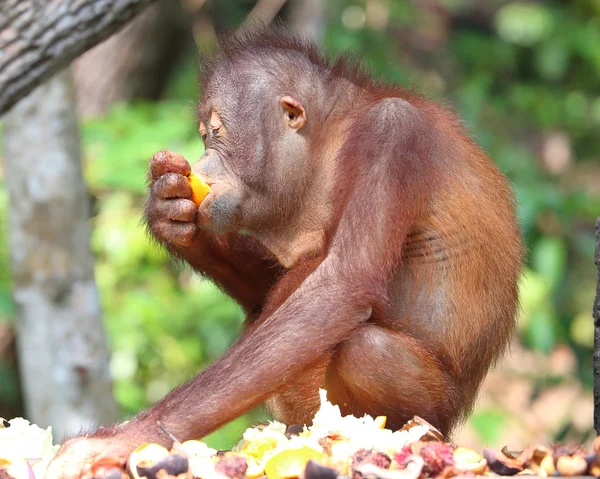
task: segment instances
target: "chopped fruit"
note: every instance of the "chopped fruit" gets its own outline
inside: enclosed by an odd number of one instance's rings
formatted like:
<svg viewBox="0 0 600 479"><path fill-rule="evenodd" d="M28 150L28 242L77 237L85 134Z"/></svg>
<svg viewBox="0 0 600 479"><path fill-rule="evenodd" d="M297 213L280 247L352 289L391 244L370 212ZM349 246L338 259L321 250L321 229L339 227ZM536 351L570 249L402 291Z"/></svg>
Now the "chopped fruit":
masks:
<svg viewBox="0 0 600 479"><path fill-rule="evenodd" d="M280 479L300 477L303 473L307 463L312 459L317 461L321 461L323 457L322 453L307 446L297 449L290 449L284 450L270 458L265 467L265 473L269 479Z"/></svg>
<svg viewBox="0 0 600 479"><path fill-rule="evenodd" d="M483 474L487 467L487 461L475 451L464 447L459 447L454 451L453 458L456 469L463 471L468 471L477 474Z"/></svg>
<svg viewBox="0 0 600 479"><path fill-rule="evenodd" d="M211 190L210 185L209 185L203 181L193 173L190 173L188 177L187 177L189 182L192 189L192 200L198 207Z"/></svg>
<svg viewBox="0 0 600 479"><path fill-rule="evenodd" d="M575 455L571 456L563 456L559 457L556 463L556 468L562 476L580 476L585 475L588 467L588 464L585 458L581 455Z"/></svg>
<svg viewBox="0 0 600 479"><path fill-rule="evenodd" d="M130 454L126 467L122 457L103 456L79 473L78 479L203 479L451 479L457 476L473 478L477 476L529 476L546 477L590 475L600 477L600 439L596 440L592 454L580 445L533 446L520 451L485 448L482 455L471 449L448 443L440 431L423 419L415 416L400 429L394 431L385 428L386 416L343 416L339 407L330 403L324 390L320 390L321 404L310 425L296 425L292 427L276 421L246 429L241 441L230 450L215 450L199 440L180 442L174 437L171 450L154 443L143 445ZM0 417L0 479L42 479L48 462L57 451L52 444L51 429L42 430L22 419L3 421Z"/></svg>
<svg viewBox="0 0 600 479"><path fill-rule="evenodd" d="M381 429L384 429L387 421L387 417L385 416L377 416L374 421L375 425Z"/></svg>

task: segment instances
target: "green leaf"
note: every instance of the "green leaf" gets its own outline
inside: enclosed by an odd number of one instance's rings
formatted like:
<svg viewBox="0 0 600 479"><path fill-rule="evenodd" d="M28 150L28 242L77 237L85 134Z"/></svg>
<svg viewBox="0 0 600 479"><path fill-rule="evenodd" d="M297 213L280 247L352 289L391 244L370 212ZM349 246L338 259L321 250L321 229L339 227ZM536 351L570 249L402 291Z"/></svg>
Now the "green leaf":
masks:
<svg viewBox="0 0 600 479"><path fill-rule="evenodd" d="M525 338L529 346L534 349L547 353L549 353L556 343L556 338L557 334L556 329L556 319L552 313L546 309L540 309L532 312L528 325L525 331Z"/></svg>
<svg viewBox="0 0 600 479"><path fill-rule="evenodd" d="M482 443L487 444L495 444L499 439L506 424L509 417L507 414L499 410L493 409L484 409L476 412L471 416L470 423L479 436Z"/></svg>
<svg viewBox="0 0 600 479"><path fill-rule="evenodd" d="M549 36L552 32L554 28L554 20L548 9L543 5L536 3L526 3L512 2L499 9L496 15L495 20L499 36L505 41L525 46L531 46Z"/></svg>
<svg viewBox="0 0 600 479"><path fill-rule="evenodd" d="M536 52L535 63L538 70L541 76L549 80L554 81L561 79L565 74L569 65L570 53L564 42L557 40L542 43Z"/></svg>
<svg viewBox="0 0 600 479"><path fill-rule="evenodd" d="M577 315L572 321L570 327L570 336L573 342L587 348L592 348L594 343L594 325L591 313L588 311Z"/></svg>
<svg viewBox="0 0 600 479"><path fill-rule="evenodd" d="M13 317L16 312L14 302L12 298L11 292L8 288L0 287L0 320L8 318Z"/></svg>
<svg viewBox="0 0 600 479"><path fill-rule="evenodd" d="M542 237L535 245L532 252L532 267L538 273L547 281L551 289L556 288L563 279L566 270L567 258L567 250L566 245L562 239L558 237Z"/></svg>

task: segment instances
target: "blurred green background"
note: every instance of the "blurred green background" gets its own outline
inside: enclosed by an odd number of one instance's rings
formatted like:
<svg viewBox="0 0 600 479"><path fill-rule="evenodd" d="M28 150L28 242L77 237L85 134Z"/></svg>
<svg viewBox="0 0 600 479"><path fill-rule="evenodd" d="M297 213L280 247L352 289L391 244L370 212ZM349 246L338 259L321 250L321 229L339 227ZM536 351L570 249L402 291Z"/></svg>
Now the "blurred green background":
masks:
<svg viewBox="0 0 600 479"><path fill-rule="evenodd" d="M476 448L489 443L519 447L533 442L586 441L593 437L591 388L593 331L591 311L595 289L594 222L600 212L600 0L522 2L450 0L399 1L387 0L332 0L324 3L319 21L324 46L332 53L351 51L379 78L400 82L456 107L473 135L512 181L517 196L519 219L529 252L521 286L522 312L518 337L509 355L486 380L476 411L455 439ZM110 345L114 390L124 418L151 404L219 356L236 337L243 319L240 309L208 282L199 280L190 270L174 262L149 241L139 221L146 196L145 177L148 161L158 149L177 151L193 162L203 152L193 112L197 96L197 47L205 53L214 45L216 33L239 26L257 2L228 0L200 1L171 2L191 24L178 45L172 65L164 69L164 81L157 96L113 102L102 114L81 116L86 178L94 198L93 249L97 259L96 272ZM0 325L6 333L14 317L7 249L7 197L0 167ZM5 349L0 362L0 407L18 413L21 401L14 359ZM249 424L265 417L259 409L212 434L207 440L218 448L231 446ZM285 19L292 7L284 4L278 15Z"/></svg>

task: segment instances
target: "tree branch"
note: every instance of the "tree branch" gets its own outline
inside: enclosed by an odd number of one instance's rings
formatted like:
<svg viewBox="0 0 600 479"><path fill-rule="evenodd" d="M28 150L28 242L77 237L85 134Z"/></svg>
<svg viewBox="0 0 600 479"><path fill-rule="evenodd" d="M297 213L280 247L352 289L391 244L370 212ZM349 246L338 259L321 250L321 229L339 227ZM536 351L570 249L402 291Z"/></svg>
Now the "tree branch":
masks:
<svg viewBox="0 0 600 479"><path fill-rule="evenodd" d="M69 63L78 56L114 33L126 24L146 6L156 0L1 0L0 5L0 115L4 113L33 89Z"/></svg>
<svg viewBox="0 0 600 479"><path fill-rule="evenodd" d="M287 0L259 0L247 17L244 24L267 24L272 22Z"/></svg>

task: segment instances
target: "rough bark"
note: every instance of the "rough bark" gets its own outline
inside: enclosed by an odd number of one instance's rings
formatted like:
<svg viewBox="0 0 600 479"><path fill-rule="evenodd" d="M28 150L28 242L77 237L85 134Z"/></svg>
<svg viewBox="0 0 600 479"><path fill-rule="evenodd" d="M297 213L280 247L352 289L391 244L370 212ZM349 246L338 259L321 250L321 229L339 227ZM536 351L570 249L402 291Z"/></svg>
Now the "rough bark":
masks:
<svg viewBox="0 0 600 479"><path fill-rule="evenodd" d="M597 269L597 285L596 294L593 306L594 332L593 374L594 380L594 426L596 431L600 436L600 216L596 223L596 231L595 262Z"/></svg>
<svg viewBox="0 0 600 479"><path fill-rule="evenodd" d="M146 6L155 0L1 0L0 5L0 116L35 87L65 66L75 58L122 27Z"/></svg>
<svg viewBox="0 0 600 479"><path fill-rule="evenodd" d="M27 417L41 426L53 425L57 439L117 418L117 407L112 395L108 363L108 352L103 328L99 298L94 279L93 258L90 248L89 197L82 175L79 138L70 70L60 73L19 102L4 118L4 166L9 197L9 237L14 299L17 307L17 341Z"/></svg>

